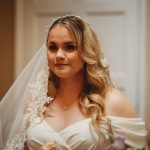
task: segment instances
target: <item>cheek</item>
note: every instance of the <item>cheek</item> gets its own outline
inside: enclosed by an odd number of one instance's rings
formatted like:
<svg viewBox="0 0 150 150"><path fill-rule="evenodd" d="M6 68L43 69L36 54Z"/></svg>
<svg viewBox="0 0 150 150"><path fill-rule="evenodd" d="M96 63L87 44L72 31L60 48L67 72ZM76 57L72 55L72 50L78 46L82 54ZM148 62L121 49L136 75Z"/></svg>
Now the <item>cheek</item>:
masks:
<svg viewBox="0 0 150 150"><path fill-rule="evenodd" d="M54 58L54 56L48 52L47 54L48 64L50 66L52 66Z"/></svg>
<svg viewBox="0 0 150 150"><path fill-rule="evenodd" d="M75 67L79 70L83 69L83 67L85 63L80 57L76 57L73 62L74 62Z"/></svg>
<svg viewBox="0 0 150 150"><path fill-rule="evenodd" d="M82 59L78 60L80 61L80 63L82 66L83 67L85 63Z"/></svg>

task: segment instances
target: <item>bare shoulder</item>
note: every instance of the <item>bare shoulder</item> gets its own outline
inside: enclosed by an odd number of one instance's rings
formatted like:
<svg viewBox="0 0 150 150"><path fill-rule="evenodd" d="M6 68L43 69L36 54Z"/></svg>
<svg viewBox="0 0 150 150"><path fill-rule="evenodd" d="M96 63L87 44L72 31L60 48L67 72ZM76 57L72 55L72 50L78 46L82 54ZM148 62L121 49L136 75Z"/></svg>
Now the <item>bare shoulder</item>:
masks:
<svg viewBox="0 0 150 150"><path fill-rule="evenodd" d="M105 102L105 111L106 115L113 116L124 117L131 118L138 117L138 115L131 104L129 103L127 98L124 96L122 92L121 92L117 89L112 89L108 91L106 95Z"/></svg>

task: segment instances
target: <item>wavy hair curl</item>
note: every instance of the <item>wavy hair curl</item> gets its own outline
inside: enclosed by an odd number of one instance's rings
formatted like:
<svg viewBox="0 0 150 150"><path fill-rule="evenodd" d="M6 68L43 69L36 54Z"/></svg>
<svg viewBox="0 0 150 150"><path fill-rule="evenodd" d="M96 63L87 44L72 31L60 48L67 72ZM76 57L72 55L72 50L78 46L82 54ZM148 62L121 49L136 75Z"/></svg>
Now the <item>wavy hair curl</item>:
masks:
<svg viewBox="0 0 150 150"><path fill-rule="evenodd" d="M101 132L98 125L103 124L108 124L111 130L111 127L110 122L105 116L105 108L104 101L106 94L109 89L113 87L113 85L110 78L109 71L109 67L108 65L104 65L102 61L104 57L98 38L94 30L89 23L88 23L79 17L71 15L67 15L56 19L53 23L49 29L48 34L56 25L61 24L65 26L74 36L77 44L77 48L79 49L79 54L81 58L82 59L83 59L85 63L83 67L83 71L85 82L84 88L83 89L79 96L79 103L80 107L85 109L87 112L88 117L92 117L92 124L94 128L94 129L99 136ZM49 80L51 86L51 90L54 91L58 89L59 85L59 79L51 70ZM47 42L48 40L48 35L47 37Z"/></svg>

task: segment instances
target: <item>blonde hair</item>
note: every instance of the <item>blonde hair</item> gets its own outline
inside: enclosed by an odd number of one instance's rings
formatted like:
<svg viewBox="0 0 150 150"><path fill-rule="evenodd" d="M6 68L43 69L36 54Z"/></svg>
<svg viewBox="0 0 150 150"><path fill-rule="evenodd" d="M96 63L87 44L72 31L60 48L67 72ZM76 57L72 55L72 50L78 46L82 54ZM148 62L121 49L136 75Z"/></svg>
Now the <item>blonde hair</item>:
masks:
<svg viewBox="0 0 150 150"><path fill-rule="evenodd" d="M56 19L51 26L48 33L58 24L62 24L63 25L74 35L79 51L80 57L84 60L85 64L83 67L83 72L85 80L85 84L83 89L79 96L79 103L80 107L86 109L88 117L92 117L92 124L97 133L102 133L99 129L99 125L104 123L105 124L110 124L109 120L108 120L104 117L105 115L105 111L104 100L107 92L113 85L110 78L109 71L109 67L108 65L104 65L102 61L104 58L102 50L100 46L100 44L96 34L93 29L87 22L76 16L71 16L67 15ZM59 85L59 80L57 76L52 72L50 74L49 81L51 86L51 90L54 91L58 89Z"/></svg>

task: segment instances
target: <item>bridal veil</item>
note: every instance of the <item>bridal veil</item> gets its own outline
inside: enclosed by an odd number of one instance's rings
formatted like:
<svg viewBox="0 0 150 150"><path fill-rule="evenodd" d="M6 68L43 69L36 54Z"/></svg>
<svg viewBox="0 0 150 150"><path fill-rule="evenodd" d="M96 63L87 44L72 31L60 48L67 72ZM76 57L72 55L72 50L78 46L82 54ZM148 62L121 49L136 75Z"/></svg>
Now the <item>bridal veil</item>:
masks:
<svg viewBox="0 0 150 150"><path fill-rule="evenodd" d="M50 99L51 98L47 96L48 77L49 75L47 59L47 51L46 44L44 44L37 52L36 54L21 73L17 79L8 91L0 103L0 150L13 150L17 149L18 150L22 150L24 146L24 142L26 139L26 130L30 124L33 119L34 118L39 116L44 110L44 103Z"/></svg>

